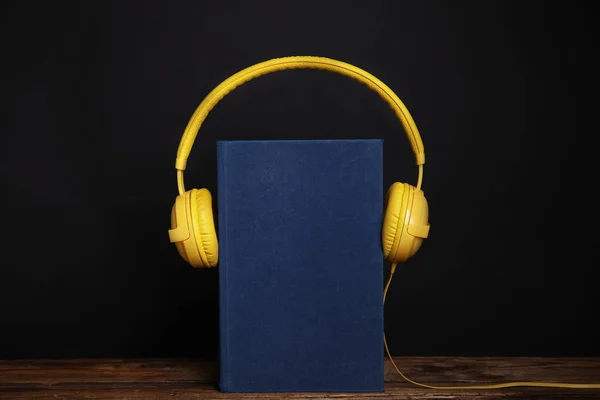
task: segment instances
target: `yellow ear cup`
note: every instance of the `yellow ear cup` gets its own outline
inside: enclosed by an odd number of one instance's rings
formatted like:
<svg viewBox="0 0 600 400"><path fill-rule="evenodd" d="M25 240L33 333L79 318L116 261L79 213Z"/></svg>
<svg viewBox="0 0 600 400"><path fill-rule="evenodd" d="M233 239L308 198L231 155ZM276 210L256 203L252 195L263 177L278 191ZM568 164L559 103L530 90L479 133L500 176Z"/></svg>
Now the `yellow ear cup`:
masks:
<svg viewBox="0 0 600 400"><path fill-rule="evenodd" d="M210 192L206 189L193 189L190 194L191 210L193 233L199 253L203 267L215 267L218 262L218 242L214 224L212 208L212 197Z"/></svg>
<svg viewBox="0 0 600 400"><path fill-rule="evenodd" d="M386 196L385 214L382 232L382 242L384 257L392 263L405 262L417 252L421 246L423 239L427 238L429 232L428 213L428 205L423 192L408 184L396 182L389 189Z"/></svg>
<svg viewBox="0 0 600 400"><path fill-rule="evenodd" d="M177 197L171 213L171 228L169 232L170 241L175 243L177 249L182 258L194 267L215 267L218 262L218 243L213 218L211 193L205 189L193 189Z"/></svg>
<svg viewBox="0 0 600 400"><path fill-rule="evenodd" d="M382 242L384 257L393 263L396 254L401 234L402 226L404 222L404 214L406 199L408 192L405 188L406 184L396 182L390 186L387 192L385 202L385 213L382 231Z"/></svg>
<svg viewBox="0 0 600 400"><path fill-rule="evenodd" d="M411 193L409 197L409 203L406 210L404 227L401 236L397 255L399 259L405 261L409 258L415 255L420 248L423 242L429 235L430 225L428 220L429 216L428 207L428 203L422 190L418 190L412 186L410 186Z"/></svg>
<svg viewBox="0 0 600 400"><path fill-rule="evenodd" d="M177 196L175 203L172 208L171 215L171 228L169 231L170 241L174 243L180 255L185 261L190 262L187 252L185 243L189 241L190 236L188 226L188 219L185 204L185 196Z"/></svg>

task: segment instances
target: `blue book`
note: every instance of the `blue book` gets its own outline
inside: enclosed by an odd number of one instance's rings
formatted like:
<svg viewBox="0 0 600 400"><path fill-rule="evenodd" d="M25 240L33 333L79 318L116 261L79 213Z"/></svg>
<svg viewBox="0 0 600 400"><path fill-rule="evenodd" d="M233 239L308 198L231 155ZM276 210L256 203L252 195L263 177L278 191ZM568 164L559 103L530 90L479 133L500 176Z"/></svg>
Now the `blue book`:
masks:
<svg viewBox="0 0 600 400"><path fill-rule="evenodd" d="M220 322L220 390L226 392L380 392L384 390L383 334L383 258L381 246L381 229L383 218L382 140L221 141L217 142L218 182L219 288Z"/></svg>

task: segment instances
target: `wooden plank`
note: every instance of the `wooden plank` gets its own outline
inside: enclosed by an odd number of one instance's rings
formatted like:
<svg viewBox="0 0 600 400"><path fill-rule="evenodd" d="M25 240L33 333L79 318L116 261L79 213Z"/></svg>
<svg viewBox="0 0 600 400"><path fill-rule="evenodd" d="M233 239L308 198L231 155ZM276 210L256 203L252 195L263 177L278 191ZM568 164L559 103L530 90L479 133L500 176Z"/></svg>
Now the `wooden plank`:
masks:
<svg viewBox="0 0 600 400"><path fill-rule="evenodd" d="M407 377L416 381L432 385L466 385L496 383L512 381L535 381L585 383L600 383L600 358L499 357L393 357L396 364ZM385 381L399 382L403 380L394 369L391 363L386 359Z"/></svg>
<svg viewBox="0 0 600 400"><path fill-rule="evenodd" d="M190 383L216 383L218 376L218 367L216 361L191 359L61 359L57 360L28 360L0 361L0 385L24 383L46 385L64 383L126 383L130 382L145 383L171 383L175 382ZM395 361L405 375L422 383L446 385L455 384L494 383L519 380L566 381L577 383L600 381L600 358L537 358L527 357L519 358L487 357L476 358L456 357L396 357ZM390 362L386 358L385 369L385 382L404 382L393 368Z"/></svg>
<svg viewBox="0 0 600 400"><path fill-rule="evenodd" d="M60 359L56 360L26 360L0 361L0 386L4 384L33 384L50 385L68 383L126 383L130 382L141 383L167 383L171 382L194 383L212 383L217 381L218 369L216 362L205 360L169 359Z"/></svg>
<svg viewBox="0 0 600 400"><path fill-rule="evenodd" d="M409 400L440 399L449 400L455 399L476 400L507 399L533 399L556 400L583 399L596 400L600 399L600 391L591 391L559 389L542 389L538 388L524 389L508 389L484 391L437 391L413 387L408 387L403 384L387 383L384 393L244 393L220 393L214 386L203 384L185 386L181 384L162 385L152 384L120 385L84 385L10 388L0 386L0 399L20 400L25 399L120 399L156 399L160 398L181 399L297 399L307 400L328 399L356 399L365 400L390 399Z"/></svg>
<svg viewBox="0 0 600 400"><path fill-rule="evenodd" d="M134 399L167 397L181 399L211 398L218 399L294 398L303 399L355 398L366 399L394 398L401 399L490 399L495 398L600 399L600 389L589 390L530 388L521 387L497 390L436 390L418 387L402 380L387 359L385 369L386 393L369 393L365 394L349 393L240 394L220 393L217 387L218 367L216 362L207 360L184 359L76 359L72 360L26 360L0 361L0 399L47 398L92 398L101 399L124 398ZM472 358L458 357L396 357L396 362L408 377L422 383L447 386L473 384L499 383L513 380L582 383L598 383L600 379L600 358L513 358L491 357Z"/></svg>

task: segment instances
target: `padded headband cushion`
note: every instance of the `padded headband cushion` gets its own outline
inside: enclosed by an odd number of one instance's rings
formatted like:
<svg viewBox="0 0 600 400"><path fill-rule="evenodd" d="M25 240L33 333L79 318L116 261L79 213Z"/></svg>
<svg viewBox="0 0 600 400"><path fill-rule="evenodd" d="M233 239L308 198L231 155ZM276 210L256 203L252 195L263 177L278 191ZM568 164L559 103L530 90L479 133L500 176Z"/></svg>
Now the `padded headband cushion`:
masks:
<svg viewBox="0 0 600 400"><path fill-rule="evenodd" d="M417 166L425 163L425 154L421 137L414 121L408 110L400 99L387 85L371 74L357 67L347 63L323 57L305 56L295 56L272 59L246 68L233 75L214 88L206 97L197 108L190 119L181 139L177 153L175 165L176 169L182 171L186 169L187 160L192 148L195 139L201 126L209 113L226 95L244 83L261 76L275 72L291 69L318 69L333 72L350 77L372 89L384 100L388 103L402 124L416 159ZM184 192L183 185L180 194Z"/></svg>

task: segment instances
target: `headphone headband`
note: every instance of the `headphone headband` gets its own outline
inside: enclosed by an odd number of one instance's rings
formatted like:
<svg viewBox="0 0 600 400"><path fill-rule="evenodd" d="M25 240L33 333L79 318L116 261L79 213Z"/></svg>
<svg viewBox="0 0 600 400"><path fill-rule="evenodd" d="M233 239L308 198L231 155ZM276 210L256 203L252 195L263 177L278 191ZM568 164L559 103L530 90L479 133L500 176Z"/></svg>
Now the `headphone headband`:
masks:
<svg viewBox="0 0 600 400"><path fill-rule="evenodd" d="M188 123L179 144L175 166L178 171L178 177L180 194L184 191L183 182L183 172L186 168L187 160L191 151L194 141L201 126L210 111L228 94L241 85L255 78L274 72L290 69L319 69L334 72L354 79L364 84L379 94L382 99L386 101L393 110L400 121L405 131L416 159L416 163L419 167L419 185L422 178L422 166L425 162L425 156L423 143L420 134L412 117L403 103L393 91L381 81L369 73L355 66L339 61L327 58L310 56L293 56L273 59L250 66L233 75L214 88L197 108Z"/></svg>

